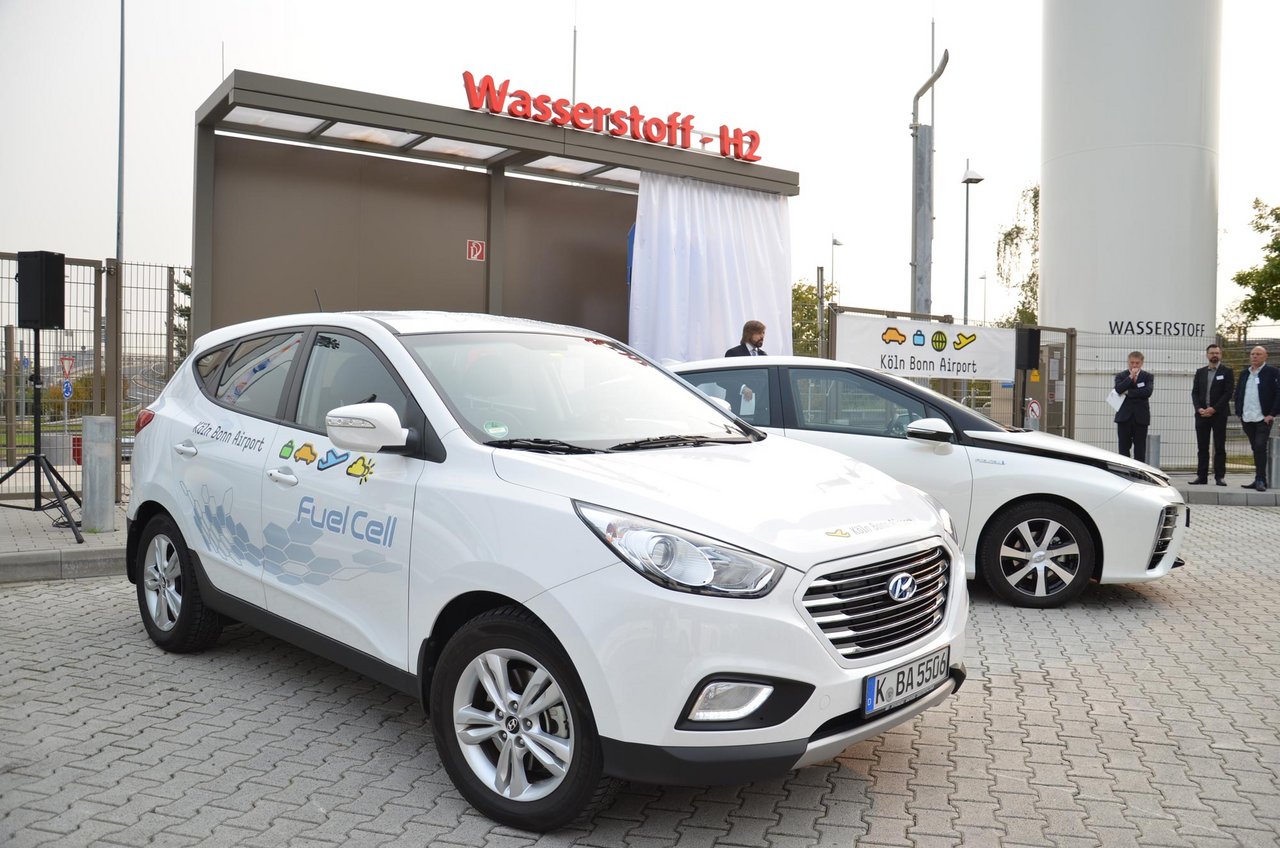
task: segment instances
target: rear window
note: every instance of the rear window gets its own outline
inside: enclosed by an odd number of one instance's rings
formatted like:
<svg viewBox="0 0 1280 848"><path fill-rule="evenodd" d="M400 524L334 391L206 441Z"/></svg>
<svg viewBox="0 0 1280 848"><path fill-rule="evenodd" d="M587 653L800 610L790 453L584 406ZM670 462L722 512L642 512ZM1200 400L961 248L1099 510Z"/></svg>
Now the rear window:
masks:
<svg viewBox="0 0 1280 848"><path fill-rule="evenodd" d="M244 412L268 418L277 417L291 365L297 355L304 333L299 331L245 340L237 345L226 364L214 394L214 400Z"/></svg>

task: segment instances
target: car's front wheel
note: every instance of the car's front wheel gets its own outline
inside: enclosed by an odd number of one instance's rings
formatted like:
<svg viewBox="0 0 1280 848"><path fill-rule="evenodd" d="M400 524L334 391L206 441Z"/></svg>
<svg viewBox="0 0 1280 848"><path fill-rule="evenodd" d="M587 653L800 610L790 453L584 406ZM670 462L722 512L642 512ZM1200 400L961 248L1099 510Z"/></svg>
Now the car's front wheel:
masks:
<svg viewBox="0 0 1280 848"><path fill-rule="evenodd" d="M142 620L150 638L164 650L177 653L195 652L207 648L220 637L223 618L205 605L185 541L170 515L160 514L153 517L144 528L138 547L137 574L137 596Z"/></svg>
<svg viewBox="0 0 1280 848"><path fill-rule="evenodd" d="M1047 501L1031 501L1009 508L995 516L987 527L979 554L979 567L984 578L995 594L1007 602L1023 607L1044 608L1062 605L1074 599L1084 590L1096 567L1096 551L1092 535L1081 519L1067 507Z"/></svg>
<svg viewBox="0 0 1280 848"><path fill-rule="evenodd" d="M496 821L527 830L546 831L560 827L604 802L614 783L602 777L602 752L588 701L570 661L552 635L528 611L509 607L484 613L461 627L444 648L433 676L430 697L431 723L437 747L454 784L476 809Z"/></svg>

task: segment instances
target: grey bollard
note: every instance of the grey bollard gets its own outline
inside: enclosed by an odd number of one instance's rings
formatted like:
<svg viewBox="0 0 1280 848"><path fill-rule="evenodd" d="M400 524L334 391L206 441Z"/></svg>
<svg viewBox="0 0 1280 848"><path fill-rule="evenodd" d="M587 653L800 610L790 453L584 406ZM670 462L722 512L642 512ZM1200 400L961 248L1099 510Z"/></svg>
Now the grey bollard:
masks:
<svg viewBox="0 0 1280 848"><path fill-rule="evenodd" d="M115 443L116 435L114 418L106 416L86 416L83 420L83 491L82 530L89 533L111 532L115 530L115 509L114 502L116 466L115 461Z"/></svg>
<svg viewBox="0 0 1280 848"><path fill-rule="evenodd" d="M1267 471L1268 475L1267 484L1269 488L1275 488L1280 486L1280 436L1273 433L1272 437L1269 442L1268 461Z"/></svg>
<svg viewBox="0 0 1280 848"><path fill-rule="evenodd" d="M1160 467L1161 455L1161 434L1148 434L1147 439L1146 458L1145 462L1149 465L1158 468Z"/></svg>

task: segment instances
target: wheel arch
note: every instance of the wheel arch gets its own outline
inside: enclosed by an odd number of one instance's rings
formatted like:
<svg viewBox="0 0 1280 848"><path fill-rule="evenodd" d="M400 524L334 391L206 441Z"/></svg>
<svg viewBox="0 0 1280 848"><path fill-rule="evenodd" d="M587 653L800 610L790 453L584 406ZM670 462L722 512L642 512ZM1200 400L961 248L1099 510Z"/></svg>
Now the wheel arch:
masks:
<svg viewBox="0 0 1280 848"><path fill-rule="evenodd" d="M1096 561L1092 580L1098 580L1102 577L1105 561L1104 543L1099 528L1088 511L1072 499L1051 493L1033 493L1011 499L992 511L983 526L978 538L975 550L975 573L982 580L982 570L976 560L981 553L989 537L994 519L1009 509L1013 509L1028 503L1045 502L1057 505L1069 510L1079 518L1088 530L1095 547Z"/></svg>
<svg viewBox="0 0 1280 848"><path fill-rule="evenodd" d="M137 565L138 545L145 528L156 515L165 515L174 521L173 517L163 505L155 501L146 501L139 506L134 518L129 521L127 530L126 543L126 575L130 583L136 584L138 580Z"/></svg>

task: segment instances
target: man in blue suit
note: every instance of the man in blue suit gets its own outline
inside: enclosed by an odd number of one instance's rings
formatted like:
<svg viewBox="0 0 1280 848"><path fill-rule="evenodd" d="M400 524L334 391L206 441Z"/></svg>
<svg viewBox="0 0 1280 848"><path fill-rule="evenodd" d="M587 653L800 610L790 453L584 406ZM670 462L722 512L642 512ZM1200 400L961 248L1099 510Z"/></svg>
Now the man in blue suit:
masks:
<svg viewBox="0 0 1280 848"><path fill-rule="evenodd" d="M1250 367L1242 373L1235 392L1235 409L1252 449L1255 466L1255 480L1243 487L1266 492L1267 478L1268 447L1273 420L1280 414L1280 370L1267 364L1268 353L1265 347L1256 346L1250 350Z"/></svg>
<svg viewBox="0 0 1280 848"><path fill-rule="evenodd" d="M1118 453L1129 457L1131 445L1134 458L1142 462L1146 462L1146 450L1147 432L1150 422L1149 399L1153 393L1154 376L1143 369L1144 355L1137 350L1128 354L1128 369L1117 374L1114 380L1114 390L1124 398L1114 417L1118 434Z"/></svg>

